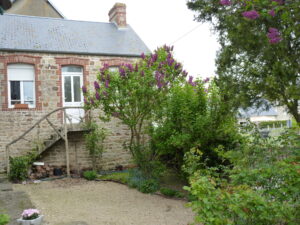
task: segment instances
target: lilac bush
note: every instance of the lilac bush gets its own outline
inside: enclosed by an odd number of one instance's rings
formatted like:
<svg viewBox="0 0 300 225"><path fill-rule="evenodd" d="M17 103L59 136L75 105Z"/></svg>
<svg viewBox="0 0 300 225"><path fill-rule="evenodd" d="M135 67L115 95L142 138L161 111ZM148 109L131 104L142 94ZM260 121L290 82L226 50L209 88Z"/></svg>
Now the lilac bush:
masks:
<svg viewBox="0 0 300 225"><path fill-rule="evenodd" d="M173 54L173 46L164 46L155 50L152 54L146 55L142 52L141 59L131 64L126 64L119 66L119 71L109 71L109 67L105 64L100 70L97 79L94 83L94 87L93 91L87 91L85 86L81 88L85 97L85 108L101 108L104 113L100 115L101 120L108 121L112 117L116 117L129 127L131 134L130 142L127 145L133 156L136 155L135 149L144 144L143 137L143 130L153 119L157 110L162 107L170 89L175 84L186 83L186 77L188 73L184 70L182 64L174 59ZM188 82L192 85L196 84L191 80Z"/></svg>

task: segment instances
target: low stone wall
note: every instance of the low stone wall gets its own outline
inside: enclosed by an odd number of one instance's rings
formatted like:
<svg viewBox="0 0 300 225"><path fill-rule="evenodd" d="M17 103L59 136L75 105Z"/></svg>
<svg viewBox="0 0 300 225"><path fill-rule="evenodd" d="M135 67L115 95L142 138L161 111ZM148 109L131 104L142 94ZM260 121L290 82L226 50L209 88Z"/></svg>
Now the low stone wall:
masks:
<svg viewBox="0 0 300 225"><path fill-rule="evenodd" d="M106 138L104 145L104 151L101 159L99 163L98 167L104 170L114 169L117 165L121 165L126 167L132 164L131 156L130 153L119 147L122 143L122 138L119 138L118 133L112 134ZM91 158L85 144L84 136L84 132L77 132L75 133L70 133L68 137L69 143L69 148L70 170L73 171L79 171L89 169L92 167L92 163ZM66 155L65 144L63 140L57 141L57 143L42 154L39 160L43 162L48 165L53 166L61 167L66 165Z"/></svg>

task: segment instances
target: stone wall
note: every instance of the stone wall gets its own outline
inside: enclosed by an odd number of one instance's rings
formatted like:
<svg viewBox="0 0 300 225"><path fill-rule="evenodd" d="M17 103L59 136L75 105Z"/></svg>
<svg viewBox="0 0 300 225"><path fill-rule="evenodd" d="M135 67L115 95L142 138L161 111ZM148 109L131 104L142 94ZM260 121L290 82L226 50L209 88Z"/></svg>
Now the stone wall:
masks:
<svg viewBox="0 0 300 225"><path fill-rule="evenodd" d="M6 52L0 52L0 91L1 95L0 100L0 171L5 170L5 146L10 142L18 137L44 115L62 106L62 96L61 67L65 65L78 65L83 67L83 76L84 84L88 86L95 80L100 67L105 63L111 66L117 66L123 63L133 62L137 58L114 57L100 56L67 55L57 54ZM7 65L11 63L25 63L35 65L35 78L36 108L32 109L14 109L8 108L8 96ZM124 141L128 140L129 134L128 128L115 119L108 123L102 123L102 126L106 127L109 133L105 143L105 147L106 151L103 156L102 166L107 169L112 168L118 164L124 165L130 161L130 153L123 149L123 145ZM40 128L32 130L23 140L11 146L10 151L12 156L22 155L35 146L27 140L42 141L54 132L45 121ZM65 143L59 143L50 149L45 155L45 161L54 164L62 164L65 160L62 154L62 149ZM73 155L74 154L76 144L76 150L80 156L78 164L85 168L90 162L88 158L82 137L71 143ZM51 121L59 127L62 121L61 113L52 114ZM91 114L96 118L99 112L95 111Z"/></svg>

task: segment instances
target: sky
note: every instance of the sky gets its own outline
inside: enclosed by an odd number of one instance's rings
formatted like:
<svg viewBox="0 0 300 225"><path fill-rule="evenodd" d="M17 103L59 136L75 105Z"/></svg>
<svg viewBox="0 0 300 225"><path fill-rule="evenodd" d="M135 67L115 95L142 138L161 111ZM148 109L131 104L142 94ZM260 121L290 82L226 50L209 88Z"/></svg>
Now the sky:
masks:
<svg viewBox="0 0 300 225"><path fill-rule="evenodd" d="M186 0L112 0L50 0L56 7L67 19L78 20L91 21L108 22L108 12L116 2L121 2L126 4L127 8L127 22L135 31L145 43L152 51L158 47L165 44L170 45L174 45L174 54L176 59L183 64L184 68L192 75L196 77L213 77L215 69L215 57L219 46L216 40L216 36L211 32L208 24L204 24L194 21L194 12L188 9L186 5Z"/></svg>

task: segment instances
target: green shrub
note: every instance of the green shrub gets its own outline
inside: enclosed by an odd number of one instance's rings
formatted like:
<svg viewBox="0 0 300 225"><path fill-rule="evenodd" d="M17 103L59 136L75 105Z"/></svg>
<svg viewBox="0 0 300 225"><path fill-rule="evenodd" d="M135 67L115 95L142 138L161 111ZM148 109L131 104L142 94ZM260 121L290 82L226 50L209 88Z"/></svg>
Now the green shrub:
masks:
<svg viewBox="0 0 300 225"><path fill-rule="evenodd" d="M100 176L99 179L102 180L110 180L120 182L124 184L127 184L128 182L129 173L127 172L118 172L110 174Z"/></svg>
<svg viewBox="0 0 300 225"><path fill-rule="evenodd" d="M0 225L5 225L9 223L10 221L10 219L8 215L6 214L0 214Z"/></svg>
<svg viewBox="0 0 300 225"><path fill-rule="evenodd" d="M259 134L255 133L251 136L237 149L225 153L223 157L227 157L232 163L232 166L224 167L198 168L190 175L190 187L185 188L197 199L192 200L190 205L197 214L195 218L196 222L214 225L223 225L231 224L246 225L259 224L263 225L284 224L299 224L300 220L300 136L296 134L293 130L289 130L288 132L277 138L271 138L265 139L261 138ZM192 158L196 156L190 155L187 166L191 164ZM201 157L200 153L195 157Z"/></svg>
<svg viewBox="0 0 300 225"><path fill-rule="evenodd" d="M92 160L92 164L93 170L97 170L98 168L98 163L101 157L104 150L104 146L103 143L106 136L106 132L104 128L100 128L95 122L89 122L88 124L87 122L86 128L90 130L89 132L84 135L86 146L87 150L88 150Z"/></svg>
<svg viewBox="0 0 300 225"><path fill-rule="evenodd" d="M135 188L141 192L144 193L153 193L159 190L159 184L158 180L149 178L146 177L141 170L137 169L133 169L129 171L128 186L134 188Z"/></svg>
<svg viewBox="0 0 300 225"><path fill-rule="evenodd" d="M155 149L161 160L170 166L177 168L178 170L182 168L184 154L192 148L200 148L203 155L200 162L194 162L199 163L205 161L208 166L214 166L227 163L221 155L215 150L221 147L226 151L235 148L240 141L241 137L238 132L237 125L233 112L231 112L228 105L222 101L218 88L213 84L210 85L208 93L205 93L205 86L200 80L197 86L184 85L177 86L171 89L168 100L166 102L165 106L151 131L152 148Z"/></svg>
<svg viewBox="0 0 300 225"><path fill-rule="evenodd" d="M83 173L83 177L88 180L95 180L97 177L98 176L96 171L86 171Z"/></svg>
<svg viewBox="0 0 300 225"><path fill-rule="evenodd" d="M31 165L36 158L37 155L34 153L30 153L24 156L14 157L10 157L10 168L9 179L15 182L20 181L26 180L28 177L28 171L31 166Z"/></svg>
<svg viewBox="0 0 300 225"><path fill-rule="evenodd" d="M148 179L144 181L143 181L139 187L138 188L139 191L143 193L153 193L159 190L159 184L157 180L152 179Z"/></svg>
<svg viewBox="0 0 300 225"><path fill-rule="evenodd" d="M183 198L184 196L184 194L176 190L175 190L168 188L167 188L164 187L160 189L160 191L163 195L171 197Z"/></svg>

